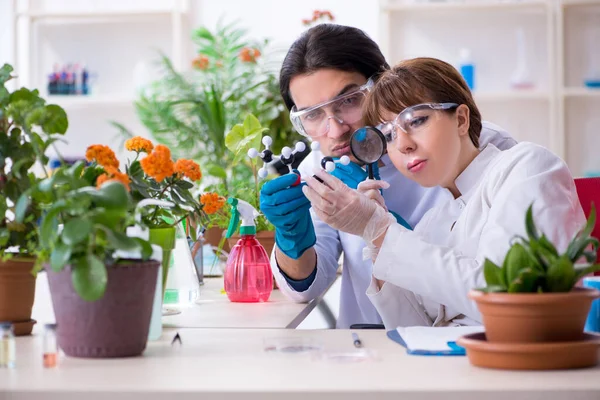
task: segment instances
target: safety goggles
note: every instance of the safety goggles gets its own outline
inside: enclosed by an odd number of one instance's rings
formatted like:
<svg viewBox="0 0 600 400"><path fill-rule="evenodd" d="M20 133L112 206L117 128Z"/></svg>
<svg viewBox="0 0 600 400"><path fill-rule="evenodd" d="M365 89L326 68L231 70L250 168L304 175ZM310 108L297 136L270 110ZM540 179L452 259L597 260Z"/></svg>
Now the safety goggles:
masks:
<svg viewBox="0 0 600 400"><path fill-rule="evenodd" d="M296 131L305 136L315 138L322 136L328 133L330 128L330 120L334 119L340 124L353 124L361 120L363 116L363 111L362 106L366 97L366 95L373 85L372 79L369 79L366 83L355 90L336 97L330 100L310 107L302 110L297 110L295 105L290 112L290 119Z"/></svg>
<svg viewBox="0 0 600 400"><path fill-rule="evenodd" d="M406 108L395 117L393 121L383 122L375 127L382 133L388 144L394 142L397 137L397 128L410 135L414 135L426 129L431 123L435 121L440 114L436 111L456 109L460 104L455 103L423 103Z"/></svg>

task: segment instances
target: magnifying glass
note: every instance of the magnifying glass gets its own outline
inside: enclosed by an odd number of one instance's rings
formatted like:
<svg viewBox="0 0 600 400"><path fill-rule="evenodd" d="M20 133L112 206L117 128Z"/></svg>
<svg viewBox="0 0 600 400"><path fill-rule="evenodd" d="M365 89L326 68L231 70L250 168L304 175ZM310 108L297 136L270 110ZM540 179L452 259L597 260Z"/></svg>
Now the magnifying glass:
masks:
<svg viewBox="0 0 600 400"><path fill-rule="evenodd" d="M380 158L384 155L386 147L386 141L384 136L381 131L374 127L366 126L356 130L352 135L350 141L350 148L353 155L358 161L366 164L369 179L374 179L373 164L379 161Z"/></svg>

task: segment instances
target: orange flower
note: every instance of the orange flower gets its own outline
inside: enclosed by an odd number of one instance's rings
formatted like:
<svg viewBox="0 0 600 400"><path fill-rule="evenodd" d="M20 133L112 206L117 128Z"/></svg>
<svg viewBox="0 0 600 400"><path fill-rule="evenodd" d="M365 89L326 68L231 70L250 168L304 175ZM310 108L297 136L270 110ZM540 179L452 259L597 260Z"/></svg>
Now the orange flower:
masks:
<svg viewBox="0 0 600 400"><path fill-rule="evenodd" d="M129 139L125 142L125 148L129 151L141 152L150 153L154 147L151 141L140 136L136 136L136 137Z"/></svg>
<svg viewBox="0 0 600 400"><path fill-rule="evenodd" d="M225 204L225 199L216 193L206 193L200 196L200 203L204 205L203 210L209 215L213 214L220 210Z"/></svg>
<svg viewBox="0 0 600 400"><path fill-rule="evenodd" d="M128 191L130 190L129 183L130 183L130 179L128 175L124 173L121 173L118 169L111 167L105 167L106 173L101 175L97 179L96 184L99 189L105 182L112 181L117 181L122 183Z"/></svg>
<svg viewBox="0 0 600 400"><path fill-rule="evenodd" d="M201 179L202 175L199 165L195 162L191 160L185 159L180 159L175 162L174 166L174 170L179 176L183 175L193 181L197 181Z"/></svg>
<svg viewBox="0 0 600 400"><path fill-rule="evenodd" d="M157 181L160 182L166 178L172 176L174 173L174 164L171 158L170 150L166 146L158 144L154 149L153 152L140 161L141 166L145 174L153 178Z"/></svg>
<svg viewBox="0 0 600 400"><path fill-rule="evenodd" d="M96 144L88 147L86 151L86 159L91 162L95 160L98 164L105 168L113 167L114 168L119 168L119 162L115 154L108 146Z"/></svg>
<svg viewBox="0 0 600 400"><path fill-rule="evenodd" d="M239 57L242 62L250 62L255 63L257 58L262 55L261 54L260 50L256 48L251 48L245 47L240 50Z"/></svg>
<svg viewBox="0 0 600 400"><path fill-rule="evenodd" d="M209 58L201 54L195 58L192 62L192 66L195 68L203 70L207 69L209 65Z"/></svg>

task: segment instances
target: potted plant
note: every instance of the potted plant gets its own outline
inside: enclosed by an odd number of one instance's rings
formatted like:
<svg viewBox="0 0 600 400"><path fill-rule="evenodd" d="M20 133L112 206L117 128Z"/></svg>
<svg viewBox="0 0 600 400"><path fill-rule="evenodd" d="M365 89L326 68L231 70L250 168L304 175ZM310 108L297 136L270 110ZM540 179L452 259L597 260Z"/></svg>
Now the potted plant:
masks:
<svg viewBox="0 0 600 400"><path fill-rule="evenodd" d="M24 88L9 92L5 85L10 80L13 68L6 63L0 70L0 321L12 321L16 335L30 334L35 321L31 320L31 315L35 291L35 278L34 265L37 259L38 235L37 224L42 212L40 204L45 200L43 195L32 194L32 188L41 179L40 174L48 176L45 166L48 160L45 154L47 149L58 137L67 131L68 121L64 110L56 105L48 105L39 95L38 91Z"/></svg>
<svg viewBox="0 0 600 400"><path fill-rule="evenodd" d="M484 266L484 274L487 287L472 291L469 295L475 301L482 315L487 341L494 342L529 343L538 342L577 341L583 337L584 325L592 301L600 295L598 290L574 286L583 276L600 270L600 264L595 264L598 240L590 236L596 220L595 209L593 205L585 227L573 238L565 252L561 254L545 235L539 233L533 221L531 205L526 212L525 223L527 238L518 237L509 249L501 267L486 258ZM576 264L582 257L586 263Z"/></svg>
<svg viewBox="0 0 600 400"><path fill-rule="evenodd" d="M258 171L260 159L249 159L248 150L252 148L259 150L263 136L268 129L262 126L259 120L252 114L248 114L241 123L235 124L225 137L225 143L233 158L233 162L251 172L250 178L244 175L232 180L233 184L228 188L221 185L212 186L206 189L219 194L220 198L224 200L229 197L234 197L246 201L259 211L260 207L260 189L266 181L258 179ZM257 239L263 246L269 255L274 245L274 226L261 214L256 220ZM228 228L231 216L231 210L227 207L221 207L211 220L211 225L223 230ZM227 242L230 248L240 239L239 233L228 238Z"/></svg>
<svg viewBox="0 0 600 400"><path fill-rule="evenodd" d="M86 159L92 163L87 169L94 185L101 186L106 180L119 180L129 189L134 205L146 199L162 200L171 203L172 207L154 206L142 208L141 223L149 229L149 242L158 245L163 249L163 295L166 287L172 251L175 247L176 229L185 219L192 227L205 227L208 223L203 206L191 191L202 176L200 168L196 162L186 159L172 160L170 149L164 145L155 145L148 139L137 136L125 141L125 147L128 151L135 152L135 158L126 165L124 173L119 171L119 163L114 152L106 145L91 145L86 152ZM196 229L187 229L192 240L196 240Z"/></svg>
<svg viewBox="0 0 600 400"><path fill-rule="evenodd" d="M74 165L59 167L52 176L39 183L37 190L50 198L40 225L40 257L45 264L57 326L57 337L59 346L68 356L83 357L118 357L135 356L142 353L146 346L157 278L159 262L149 259L152 253L151 245L142 238L127 236L127 228L136 225L133 215L134 203L123 182L112 180L99 184L98 188L91 185L94 180L95 169L86 169L82 161ZM118 251L137 254L137 257L121 257Z"/></svg>

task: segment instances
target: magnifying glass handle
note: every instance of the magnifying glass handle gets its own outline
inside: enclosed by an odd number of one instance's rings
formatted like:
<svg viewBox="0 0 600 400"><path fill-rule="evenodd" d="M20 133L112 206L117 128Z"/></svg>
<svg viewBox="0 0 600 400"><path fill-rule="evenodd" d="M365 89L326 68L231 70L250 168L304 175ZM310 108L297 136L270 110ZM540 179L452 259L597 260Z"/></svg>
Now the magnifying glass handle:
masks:
<svg viewBox="0 0 600 400"><path fill-rule="evenodd" d="M367 164L367 167L368 177L370 180L374 180L373 164Z"/></svg>

